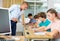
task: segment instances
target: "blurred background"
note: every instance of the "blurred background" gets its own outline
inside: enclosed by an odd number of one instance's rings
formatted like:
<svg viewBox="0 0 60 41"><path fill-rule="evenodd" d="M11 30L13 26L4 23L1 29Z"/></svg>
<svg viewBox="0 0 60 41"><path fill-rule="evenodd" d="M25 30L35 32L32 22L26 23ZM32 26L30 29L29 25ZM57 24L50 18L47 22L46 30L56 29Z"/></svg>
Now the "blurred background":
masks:
<svg viewBox="0 0 60 41"><path fill-rule="evenodd" d="M55 8L58 12L59 14L60 10L60 0L0 0L0 7L8 8L12 5L15 4L19 4L19 5L24 1L28 2L29 6L28 10L26 10L25 14L26 12L26 17L28 13L37 14L37 13L42 11L46 12L47 10L47 9L51 8Z"/></svg>
<svg viewBox="0 0 60 41"><path fill-rule="evenodd" d="M10 8L9 7L14 4L19 4L19 6L22 2L26 1L27 3L28 1L29 7L26 11L25 9L25 17L27 17L28 13L32 13L34 15L42 11L45 12L50 8L53 8L57 10L59 18L60 16L60 0L0 0L0 7L6 8ZM22 25L19 23L17 23L17 32L22 32L23 30Z"/></svg>

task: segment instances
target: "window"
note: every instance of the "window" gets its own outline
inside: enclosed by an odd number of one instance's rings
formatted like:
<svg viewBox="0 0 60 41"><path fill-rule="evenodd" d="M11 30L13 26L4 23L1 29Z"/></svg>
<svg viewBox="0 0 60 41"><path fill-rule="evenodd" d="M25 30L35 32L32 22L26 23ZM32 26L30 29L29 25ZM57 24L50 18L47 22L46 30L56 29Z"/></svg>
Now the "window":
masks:
<svg viewBox="0 0 60 41"><path fill-rule="evenodd" d="M33 0L35 1L29 0L31 1L27 0L29 1L26 0L24 0L28 2L29 6L28 10L25 11L27 12L25 12L27 17L28 13L32 13L34 15L42 11L46 12L46 11L48 7L47 2L47 0Z"/></svg>
<svg viewBox="0 0 60 41"><path fill-rule="evenodd" d="M60 0L54 0L54 8L58 11L56 12L60 13Z"/></svg>

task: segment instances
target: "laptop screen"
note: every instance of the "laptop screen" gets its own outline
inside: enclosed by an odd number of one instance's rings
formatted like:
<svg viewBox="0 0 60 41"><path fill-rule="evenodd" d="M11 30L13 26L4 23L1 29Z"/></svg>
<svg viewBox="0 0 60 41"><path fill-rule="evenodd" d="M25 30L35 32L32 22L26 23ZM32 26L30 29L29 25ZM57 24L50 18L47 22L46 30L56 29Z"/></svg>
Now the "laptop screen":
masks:
<svg viewBox="0 0 60 41"><path fill-rule="evenodd" d="M6 33L10 32L10 28L9 19L9 13L7 9L0 9L0 33Z"/></svg>

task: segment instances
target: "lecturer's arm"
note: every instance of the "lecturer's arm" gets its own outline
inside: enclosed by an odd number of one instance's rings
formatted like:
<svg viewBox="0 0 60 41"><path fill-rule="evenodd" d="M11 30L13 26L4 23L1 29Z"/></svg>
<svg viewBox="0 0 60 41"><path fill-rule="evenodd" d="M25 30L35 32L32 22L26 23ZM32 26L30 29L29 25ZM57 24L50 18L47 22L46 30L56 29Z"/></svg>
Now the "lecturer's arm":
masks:
<svg viewBox="0 0 60 41"><path fill-rule="evenodd" d="M12 21L17 22L19 20L16 18L12 18Z"/></svg>
<svg viewBox="0 0 60 41"><path fill-rule="evenodd" d="M24 14L21 15L22 21L23 26L25 24L24 19Z"/></svg>

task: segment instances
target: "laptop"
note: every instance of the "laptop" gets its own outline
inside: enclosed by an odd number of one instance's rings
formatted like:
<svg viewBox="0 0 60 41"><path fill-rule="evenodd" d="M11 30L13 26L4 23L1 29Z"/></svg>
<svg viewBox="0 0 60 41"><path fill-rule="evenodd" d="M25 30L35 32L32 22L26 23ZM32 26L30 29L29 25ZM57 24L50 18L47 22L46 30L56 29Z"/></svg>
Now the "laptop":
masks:
<svg viewBox="0 0 60 41"><path fill-rule="evenodd" d="M0 8L0 35L11 34L11 25L9 19L9 12L8 8Z"/></svg>

